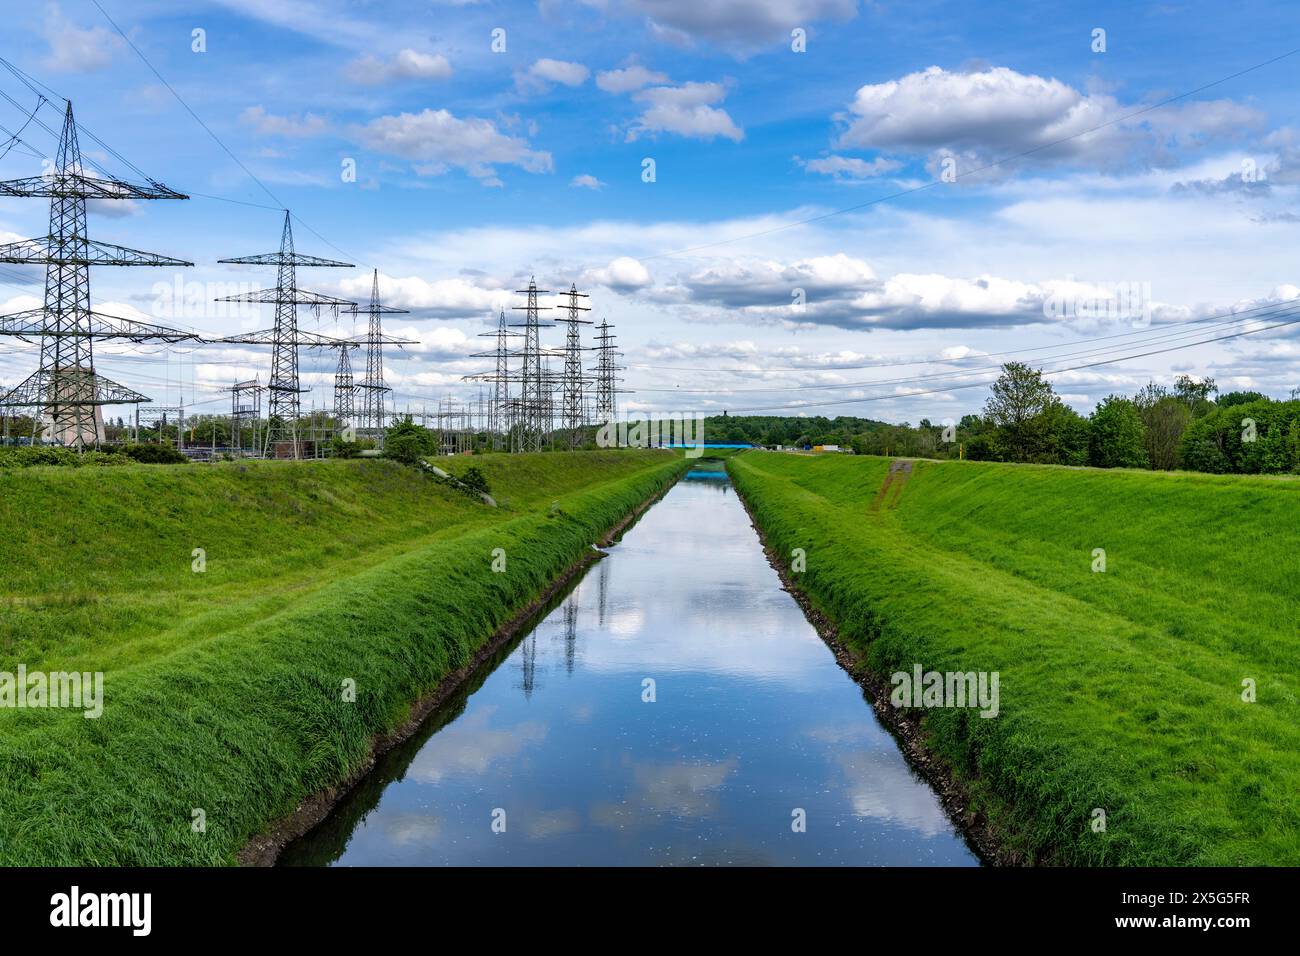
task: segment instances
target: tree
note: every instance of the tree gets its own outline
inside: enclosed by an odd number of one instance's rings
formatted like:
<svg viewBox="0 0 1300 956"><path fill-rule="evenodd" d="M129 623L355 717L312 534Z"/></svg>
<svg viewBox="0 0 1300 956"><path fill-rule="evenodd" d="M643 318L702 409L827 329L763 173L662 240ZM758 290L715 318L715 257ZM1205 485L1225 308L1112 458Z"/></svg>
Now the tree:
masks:
<svg viewBox="0 0 1300 956"><path fill-rule="evenodd" d="M412 465L419 459L436 451L436 442L429 430L415 424L410 417L400 419L387 429L385 435L384 456Z"/></svg>
<svg viewBox="0 0 1300 956"><path fill-rule="evenodd" d="M1215 402L1220 409L1263 400L1267 397L1260 392L1251 390L1252 391L1237 391L1220 394Z"/></svg>
<svg viewBox="0 0 1300 956"><path fill-rule="evenodd" d="M1106 468L1142 468L1148 465L1145 437L1145 427L1137 405L1132 401L1112 394L1100 402L1091 417L1091 428L1089 448L1089 461L1092 466Z"/></svg>
<svg viewBox="0 0 1300 956"><path fill-rule="evenodd" d="M1218 392L1214 379L1208 377L1203 380L1199 381L1183 373L1175 378L1174 395L1186 403L1194 418L1198 418L1214 410L1214 405L1209 396Z"/></svg>
<svg viewBox="0 0 1300 956"><path fill-rule="evenodd" d="M1011 362L1002 366L1002 373L992 387L990 396L985 405L985 415L999 433L997 444L1001 446L1011 461L1030 461L1040 454L1045 443L1047 423L1043 414L1059 403L1049 382L1043 379L1041 372L1023 363Z"/></svg>
<svg viewBox="0 0 1300 956"><path fill-rule="evenodd" d="M1171 394L1164 386L1151 382L1136 394L1133 400L1142 418L1145 430L1145 440L1148 465L1151 469L1170 470L1182 467L1183 461L1181 453L1182 439L1192 415L1191 410L1185 401Z"/></svg>

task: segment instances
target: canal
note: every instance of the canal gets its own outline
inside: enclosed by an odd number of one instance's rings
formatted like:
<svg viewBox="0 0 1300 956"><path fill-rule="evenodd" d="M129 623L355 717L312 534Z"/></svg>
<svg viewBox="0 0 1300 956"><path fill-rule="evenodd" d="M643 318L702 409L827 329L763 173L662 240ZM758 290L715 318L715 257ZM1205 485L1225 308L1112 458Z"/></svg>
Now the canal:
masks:
<svg viewBox="0 0 1300 956"><path fill-rule="evenodd" d="M381 758L375 769L318 828L285 849L280 862L287 865L978 865L978 861L946 816L935 793L908 765L895 742L781 584L725 474L705 465L682 480L537 619L521 640L500 653L410 739Z"/></svg>

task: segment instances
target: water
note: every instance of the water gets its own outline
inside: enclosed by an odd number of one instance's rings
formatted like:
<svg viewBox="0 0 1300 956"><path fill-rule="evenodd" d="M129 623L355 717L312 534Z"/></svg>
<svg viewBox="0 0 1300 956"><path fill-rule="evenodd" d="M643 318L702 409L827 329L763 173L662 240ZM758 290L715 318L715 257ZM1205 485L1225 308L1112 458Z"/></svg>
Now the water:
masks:
<svg viewBox="0 0 1300 956"><path fill-rule="evenodd" d="M896 744L780 583L726 477L704 466L678 484L516 644L426 723L416 736L391 752L322 825L286 850L281 862L300 865L764 864L975 865L979 862L945 816L935 794L907 765ZM805 814L806 832L792 830L798 809Z"/></svg>

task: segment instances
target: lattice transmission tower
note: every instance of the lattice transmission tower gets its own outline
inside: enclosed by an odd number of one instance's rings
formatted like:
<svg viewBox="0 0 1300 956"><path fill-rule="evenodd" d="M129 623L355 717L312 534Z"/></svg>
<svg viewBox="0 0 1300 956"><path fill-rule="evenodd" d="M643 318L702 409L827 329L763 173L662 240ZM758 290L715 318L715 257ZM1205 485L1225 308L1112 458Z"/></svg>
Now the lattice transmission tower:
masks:
<svg viewBox="0 0 1300 956"><path fill-rule="evenodd" d="M415 344L409 341L385 337L382 328L382 316L388 314L406 314L408 310L382 306L377 269L372 274L372 290L369 306L354 306L346 311L355 316L364 315L368 317L368 328L366 338L361 341L367 346L367 358L365 376L356 386L361 392L362 403L359 421L359 432L374 439L379 447L383 448L387 395L393 390L385 385L383 363L383 344Z"/></svg>
<svg viewBox="0 0 1300 956"><path fill-rule="evenodd" d="M486 427L494 450L507 449L514 433L514 410L510 395L510 383L512 379L508 360L511 353L508 344L509 339L520 337L520 333L509 331L503 310L498 315L497 327L495 331L479 333L480 337L491 337L495 339L495 348L489 352L473 353L471 357L494 359L494 371L476 373L464 376L465 380L487 383L489 387L487 406Z"/></svg>
<svg viewBox="0 0 1300 956"><path fill-rule="evenodd" d="M341 433L347 426L355 423L355 397L356 387L349 355L352 349L359 347L359 343L348 342L338 346L339 358L334 381L334 413L336 429Z"/></svg>
<svg viewBox="0 0 1300 956"><path fill-rule="evenodd" d="M591 311L588 306L580 304L580 300L590 297L576 290L576 284L571 284L571 289L561 295L569 300L564 307L567 313L563 321L566 328L566 341L564 351L564 370L560 385L562 393L561 419L566 430L570 447L576 447L581 441L581 429L586 423L585 393L589 380L585 377L582 362L582 353L585 349L581 344L580 325L592 323L580 317L581 312Z"/></svg>
<svg viewBox="0 0 1300 956"><path fill-rule="evenodd" d="M86 200L126 200L185 199L189 197L151 180L144 186L105 175L89 175L84 171L71 101L66 106L54 166L40 176L0 182L0 196L50 199L49 232L44 237L0 245L0 263L46 266L43 307L0 317L0 334L40 340L40 368L12 389L0 391L0 409L30 409L43 420L41 433L57 442L81 450L104 441L102 406L115 404L140 404L151 399L95 372L93 352L94 339L116 339L134 342L178 342L198 339L198 335L99 313L91 308L89 268L93 266L193 266L191 262L92 240L87 235Z"/></svg>
<svg viewBox="0 0 1300 956"><path fill-rule="evenodd" d="M526 312L525 322L512 326L524 329L524 343L519 355L522 361L520 378L521 392L518 401L514 403L518 448L522 451L540 451L551 431L551 383L543 363L539 334L540 328L552 328L553 324L539 322L539 312L550 307L538 306L538 296L551 293L537 288L535 281L530 279L528 289L515 291L527 296L526 305L512 307Z"/></svg>
<svg viewBox="0 0 1300 956"><path fill-rule="evenodd" d="M246 428L252 432L252 447L258 447L258 430L261 414L261 394L264 388L256 377L255 379L237 383L222 390L231 391L231 445L241 453L244 447L243 440L243 433Z"/></svg>
<svg viewBox="0 0 1300 956"><path fill-rule="evenodd" d="M593 368L596 378L596 403L595 412L596 420L601 423L614 421L617 413L617 395L625 391L618 387L619 383L618 373L625 367L618 364L616 359L623 355L615 346L616 336L610 331L613 327L605 320L601 320L595 337L597 356L597 365Z"/></svg>
<svg viewBox="0 0 1300 956"><path fill-rule="evenodd" d="M301 458L303 450L298 437L302 390L299 384L299 347L339 347L341 340L298 330L297 305L310 305L318 311L323 307L331 309L336 320L341 307L354 306L354 302L297 288L296 269L302 267L351 268L349 263L295 253L290 214L285 210L281 247L278 252L217 260L223 264L277 265L277 284L274 288L218 299L225 302L250 302L276 305L274 329L233 336L212 341L231 344L271 344L273 348L271 380L266 387L270 395L268 424L264 436L263 454L269 454L279 442L288 444L286 457Z"/></svg>

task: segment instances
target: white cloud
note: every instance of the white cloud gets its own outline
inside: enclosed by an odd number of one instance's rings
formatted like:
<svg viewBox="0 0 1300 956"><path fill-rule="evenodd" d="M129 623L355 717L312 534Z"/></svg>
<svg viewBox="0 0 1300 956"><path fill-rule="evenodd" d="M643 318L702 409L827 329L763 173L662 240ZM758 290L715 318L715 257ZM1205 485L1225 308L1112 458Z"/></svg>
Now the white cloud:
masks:
<svg viewBox="0 0 1300 956"><path fill-rule="evenodd" d="M357 139L368 148L416 162L415 171L421 175L440 175L452 168L461 168L487 185L500 185L493 168L498 164L513 165L532 173L550 172L553 167L550 152L532 150L526 140L504 134L490 120L479 118L458 118L446 109L426 109L417 114L405 113L379 117L356 130Z"/></svg>
<svg viewBox="0 0 1300 956"><path fill-rule="evenodd" d="M264 107L259 105L246 108L240 116L241 121L252 126L261 134L288 137L308 137L322 134L329 128L325 119L310 113L304 113L301 117L287 116L278 116L267 112Z"/></svg>
<svg viewBox="0 0 1300 956"><path fill-rule="evenodd" d="M517 89L521 92L546 92L555 84L573 88L582 85L590 75L589 68L579 63L544 58L535 61L526 72L517 73L515 77Z"/></svg>
<svg viewBox="0 0 1300 956"><path fill-rule="evenodd" d="M616 94L631 92L652 84L660 85L669 83L669 78L666 74L650 70L644 66L635 64L626 68L601 72L596 75L596 86L606 92Z"/></svg>
<svg viewBox="0 0 1300 956"><path fill-rule="evenodd" d="M508 310L513 303L511 291L499 283L476 282L461 276L432 280L417 276L394 277L380 274L380 282L385 305L409 310L415 317L445 319L480 319L504 309ZM372 279L369 273L341 281L338 286L339 294L359 301L368 300Z"/></svg>
<svg viewBox="0 0 1300 956"><path fill-rule="evenodd" d="M840 179L853 179L857 180L877 177L901 168L903 164L897 161L881 157L868 161L863 159L836 155L828 156L804 161L795 156L795 161L800 163L806 171L831 176Z"/></svg>
<svg viewBox="0 0 1300 956"><path fill-rule="evenodd" d="M640 261L630 257L618 257L602 268L590 270L584 273L583 279L587 284L600 285L621 292L630 292L650 285L652 280L648 271Z"/></svg>
<svg viewBox="0 0 1300 956"><path fill-rule="evenodd" d="M64 17L59 5L52 5L47 12L44 30L44 35L51 48L44 62L49 69L61 72L91 72L105 68L110 64L114 56L124 45L120 37L106 27L98 26L83 30Z"/></svg>
<svg viewBox="0 0 1300 956"><path fill-rule="evenodd" d="M684 43L703 38L744 52L765 44L789 39L790 31L796 27L807 27L815 21L828 20L846 21L857 15L857 0L624 0L621 9L646 15L654 35L669 42Z"/></svg>
<svg viewBox="0 0 1300 956"><path fill-rule="evenodd" d="M586 188L598 191L606 184L590 174L581 174L574 177L569 183L570 187Z"/></svg>
<svg viewBox="0 0 1300 956"><path fill-rule="evenodd" d="M347 76L356 82L368 85L376 85L405 80L439 80L448 78L454 73L448 59L441 54L425 54L406 47L387 60L368 54L351 62L346 69Z"/></svg>
<svg viewBox="0 0 1300 956"><path fill-rule="evenodd" d="M648 133L668 132L691 138L710 139L720 137L739 142L745 135L725 110L711 105L723 101L726 95L725 87L718 83L689 82L678 86L665 86L648 88L635 94L634 99L646 107L626 136L629 143Z"/></svg>
<svg viewBox="0 0 1300 956"><path fill-rule="evenodd" d="M1170 165L1174 148L1198 146L1207 139L1232 137L1260 125L1260 113L1230 101L1191 102L1157 109L1130 120L1120 119L1138 107L1125 106L1108 94L1085 94L1058 80L1025 74L1002 66L968 72L952 72L934 66L898 79L860 87L842 120L844 124L837 146L954 155L968 167L1025 151L1040 149L1037 162L1080 159L1103 168L1120 168L1137 161L1150 165Z"/></svg>

